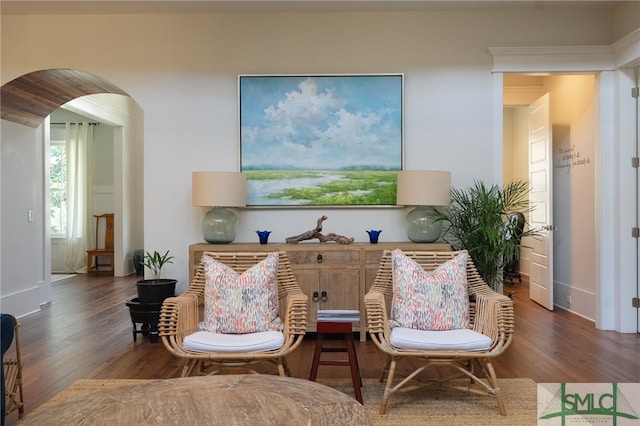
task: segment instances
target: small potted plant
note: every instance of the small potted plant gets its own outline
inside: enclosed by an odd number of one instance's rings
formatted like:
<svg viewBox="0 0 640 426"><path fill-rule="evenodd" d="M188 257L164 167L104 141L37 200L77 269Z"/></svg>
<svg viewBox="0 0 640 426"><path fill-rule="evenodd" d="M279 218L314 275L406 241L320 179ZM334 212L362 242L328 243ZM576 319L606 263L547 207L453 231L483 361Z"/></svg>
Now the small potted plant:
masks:
<svg viewBox="0 0 640 426"><path fill-rule="evenodd" d="M143 279L136 282L138 293L138 298L140 303L162 303L164 299L175 295L175 286L178 280L172 279L161 279L162 269L164 265L172 263L174 256L170 256L168 249L165 254L161 255L157 250L152 253L146 252L141 264L152 272L153 277L149 279Z"/></svg>

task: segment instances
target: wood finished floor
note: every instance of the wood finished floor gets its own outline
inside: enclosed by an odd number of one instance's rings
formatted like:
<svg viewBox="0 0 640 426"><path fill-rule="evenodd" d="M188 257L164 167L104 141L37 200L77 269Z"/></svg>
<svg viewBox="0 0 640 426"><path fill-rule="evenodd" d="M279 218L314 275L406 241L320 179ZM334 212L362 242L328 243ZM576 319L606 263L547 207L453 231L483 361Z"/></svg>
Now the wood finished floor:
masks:
<svg viewBox="0 0 640 426"><path fill-rule="evenodd" d="M135 276L122 278L103 276L91 277L79 275L52 284L53 301L38 312L19 319L21 326L19 332L24 370L24 388L26 409L28 413L78 379L170 378L179 376L184 362L171 356L161 343L154 344L140 335L133 343L131 322L125 300L136 296ZM558 309L550 312L528 299L528 289L525 284L505 285L505 292L515 292L516 333L512 345L494 364L499 378L526 378L539 382L640 382L640 334L624 334L596 329L593 323L569 312ZM357 343L357 352L363 378L379 377L383 357L372 342ZM315 340L312 333L288 360L293 377L308 378ZM344 367L321 366L318 378L349 377L349 370ZM275 367L267 364L259 371L267 373L275 373ZM7 425L14 424L18 416L13 412L7 419ZM408 370L408 366L400 364L398 369Z"/></svg>

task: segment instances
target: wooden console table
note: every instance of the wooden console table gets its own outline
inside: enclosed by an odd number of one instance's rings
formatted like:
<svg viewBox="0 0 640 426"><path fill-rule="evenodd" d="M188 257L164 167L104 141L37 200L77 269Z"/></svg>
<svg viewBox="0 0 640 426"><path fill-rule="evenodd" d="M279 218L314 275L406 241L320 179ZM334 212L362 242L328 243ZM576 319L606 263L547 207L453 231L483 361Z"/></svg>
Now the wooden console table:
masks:
<svg viewBox="0 0 640 426"><path fill-rule="evenodd" d="M328 424L335 425L371 425L370 421L362 405L349 396L335 389L303 379L265 375L248 375L206 376L171 379L131 380L79 380L29 414L21 421L20 425L44 425L48 424L71 425L85 424L128 425L282 425Z"/></svg>
<svg viewBox="0 0 640 426"><path fill-rule="evenodd" d="M356 243L348 245L333 243L316 243L311 242L297 244L275 243L264 244L252 243L213 244L201 243L191 245L189 249L190 275L191 280L204 252L225 252L286 251L290 260L293 272L301 289L309 297L308 324L307 332L316 332L316 312L320 310L353 309L360 311L360 321L353 324L353 330L359 332L361 341L366 341L366 321L363 303L364 296L374 281L383 251L399 248L404 251L450 251L450 245L438 243L432 244L420 244L408 242L387 242L375 244L365 243Z"/></svg>

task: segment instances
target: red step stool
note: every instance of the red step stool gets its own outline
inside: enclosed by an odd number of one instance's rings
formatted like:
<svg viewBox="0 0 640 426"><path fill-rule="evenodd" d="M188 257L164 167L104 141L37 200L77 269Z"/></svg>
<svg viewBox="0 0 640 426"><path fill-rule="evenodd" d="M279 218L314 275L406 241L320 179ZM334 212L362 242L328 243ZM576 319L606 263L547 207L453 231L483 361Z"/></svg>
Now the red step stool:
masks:
<svg viewBox="0 0 640 426"><path fill-rule="evenodd" d="M349 366L351 371L351 375L356 398L361 404L363 403L361 391L362 383L354 342L352 326L352 321L359 321L359 311L354 312L358 315L358 319L328 317L332 320L322 320L320 311L318 311L317 334L318 334L309 380L316 381L318 369L319 365ZM341 334L345 337L346 346L342 347L327 347L323 345L326 334ZM346 352L348 355L348 359L330 359L332 360L321 359L321 352Z"/></svg>

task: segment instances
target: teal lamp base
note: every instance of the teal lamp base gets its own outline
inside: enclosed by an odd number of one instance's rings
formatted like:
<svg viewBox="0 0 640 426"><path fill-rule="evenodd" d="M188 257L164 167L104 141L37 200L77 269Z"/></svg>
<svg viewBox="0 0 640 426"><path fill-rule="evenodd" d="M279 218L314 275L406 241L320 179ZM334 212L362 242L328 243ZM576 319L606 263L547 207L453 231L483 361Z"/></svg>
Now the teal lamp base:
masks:
<svg viewBox="0 0 640 426"><path fill-rule="evenodd" d="M236 235L235 230L235 224L237 220L236 215L229 209L222 207L215 207L207 212L203 221L202 228L205 241L212 244L225 244L230 243L235 240Z"/></svg>
<svg viewBox="0 0 640 426"><path fill-rule="evenodd" d="M407 234L409 239L413 242L418 243L431 243L437 241L440 237L442 233L442 223L433 219L431 215L432 213L432 208L427 206L420 206L409 212L406 217L408 228Z"/></svg>

